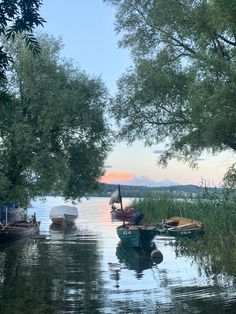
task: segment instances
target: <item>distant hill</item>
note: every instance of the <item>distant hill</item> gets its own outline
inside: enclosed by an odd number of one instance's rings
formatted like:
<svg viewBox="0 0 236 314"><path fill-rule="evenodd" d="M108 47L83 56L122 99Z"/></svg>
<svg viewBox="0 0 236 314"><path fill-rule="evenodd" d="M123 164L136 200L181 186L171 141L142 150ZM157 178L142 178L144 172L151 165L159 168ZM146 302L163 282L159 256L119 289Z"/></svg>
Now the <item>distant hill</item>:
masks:
<svg viewBox="0 0 236 314"><path fill-rule="evenodd" d="M162 186L155 187L145 186L121 185L121 189L122 197L128 197L141 198L150 195L150 196L163 195L167 195L170 197L176 198L180 197L182 198L186 197L187 198L191 197L193 198L207 191L209 193L221 193L223 189L212 188L208 188L200 187L196 185L190 185L184 185ZM96 193L94 193L90 196L97 196L110 197L113 192L117 190L118 186L113 184L107 184L101 183L99 191Z"/></svg>

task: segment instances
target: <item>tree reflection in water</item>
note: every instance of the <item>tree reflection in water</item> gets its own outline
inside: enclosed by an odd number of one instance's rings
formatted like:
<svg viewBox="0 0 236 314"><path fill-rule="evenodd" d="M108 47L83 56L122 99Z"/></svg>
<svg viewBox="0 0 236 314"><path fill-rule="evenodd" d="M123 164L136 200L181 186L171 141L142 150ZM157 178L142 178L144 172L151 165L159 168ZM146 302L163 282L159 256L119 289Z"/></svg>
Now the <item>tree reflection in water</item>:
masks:
<svg viewBox="0 0 236 314"><path fill-rule="evenodd" d="M163 263L157 265L151 258L151 252L136 251L131 248L127 249L117 244L119 240L116 233L117 222L112 222L108 208L108 198L101 199L95 198L81 204L80 215L74 230L56 230L50 225L51 221L48 216L51 205L56 199L48 199L48 203L43 208L39 203L37 215L42 222L40 239L34 240L25 240L0 246L0 314L37 314L108 313L122 314L129 313L235 313L236 297L234 280L236 272L234 241L225 242L224 238L218 237L218 245L212 245L213 241L208 240L206 236L198 241L176 241L167 237L160 236L155 240L164 257Z"/></svg>
<svg viewBox="0 0 236 314"><path fill-rule="evenodd" d="M18 241L10 245L1 246L0 251L0 263L1 267L0 274L0 313L58 313L67 312L80 313L86 308L92 311L101 307L102 298L100 294L102 293L102 284L99 270L100 264L100 257L97 251L97 244L95 240L89 239L86 241L78 241L56 242L49 240L23 241Z"/></svg>

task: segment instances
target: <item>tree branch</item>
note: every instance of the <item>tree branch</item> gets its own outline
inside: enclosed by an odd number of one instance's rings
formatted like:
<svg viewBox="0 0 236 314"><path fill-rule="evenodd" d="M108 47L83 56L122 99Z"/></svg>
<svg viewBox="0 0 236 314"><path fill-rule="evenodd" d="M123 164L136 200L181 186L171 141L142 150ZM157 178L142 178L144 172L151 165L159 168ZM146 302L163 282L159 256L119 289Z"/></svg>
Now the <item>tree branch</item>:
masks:
<svg viewBox="0 0 236 314"><path fill-rule="evenodd" d="M178 44L178 46L182 47L183 48L188 51L191 55L196 55L196 51L192 48L190 47L186 44L182 42L173 36L169 33L159 28L155 25L150 23L138 7L138 6L134 4L130 5L136 10L146 24L147 25L152 28L159 32L160 33L162 33L168 37L174 42Z"/></svg>
<svg viewBox="0 0 236 314"><path fill-rule="evenodd" d="M234 41L229 40L220 34L218 33L216 33L218 37L228 44L234 46L236 46L236 41L232 42Z"/></svg>

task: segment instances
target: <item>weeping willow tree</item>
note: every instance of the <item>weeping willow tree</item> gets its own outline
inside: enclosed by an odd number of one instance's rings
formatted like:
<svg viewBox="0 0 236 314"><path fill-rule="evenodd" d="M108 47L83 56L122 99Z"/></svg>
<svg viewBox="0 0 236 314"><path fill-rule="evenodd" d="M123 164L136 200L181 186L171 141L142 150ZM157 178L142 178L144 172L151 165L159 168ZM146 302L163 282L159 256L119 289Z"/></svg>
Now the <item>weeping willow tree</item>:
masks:
<svg viewBox="0 0 236 314"><path fill-rule="evenodd" d="M164 141L168 143L165 151L159 160L164 166L171 158L176 158L194 165L194 161L205 151L215 154L225 150L236 152L236 21L236 2L232 0L227 1L219 0L116 0L104 0L116 7L116 31L122 35L120 46L130 49L134 62L134 67L122 76L118 84L118 93L111 106L111 111L119 126L119 136L129 142L141 139L147 145L153 145ZM231 167L230 176L226 175L224 179L235 178L235 167Z"/></svg>
<svg viewBox="0 0 236 314"><path fill-rule="evenodd" d="M107 91L101 79L91 77L73 65L72 61L62 60L60 56L62 41L46 35L41 35L36 39L41 48L41 53L36 56L22 44L22 37L6 45L13 61L8 73L8 81L0 86L6 95L0 107L0 205L9 202L20 202L24 207L28 205L31 199L37 196L43 196L55 190L66 198L76 199L97 188L97 181L103 173L103 164L109 149L109 129L105 119L105 113L107 101Z"/></svg>

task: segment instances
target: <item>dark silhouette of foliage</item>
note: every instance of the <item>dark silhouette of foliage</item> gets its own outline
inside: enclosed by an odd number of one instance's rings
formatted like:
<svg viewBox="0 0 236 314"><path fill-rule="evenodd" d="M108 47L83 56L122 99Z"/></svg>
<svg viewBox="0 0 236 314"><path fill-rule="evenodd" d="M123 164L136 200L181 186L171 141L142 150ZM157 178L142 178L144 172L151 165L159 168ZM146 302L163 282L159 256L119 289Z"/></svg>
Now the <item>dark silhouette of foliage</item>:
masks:
<svg viewBox="0 0 236 314"><path fill-rule="evenodd" d="M42 26L45 21L38 12L42 3L42 0L2 0L0 4L0 36L1 38L5 37L7 39L14 39L17 34L22 33L23 35L23 39L28 47L35 53L37 53L40 51L40 47L33 33L34 27ZM0 47L0 79L5 78L5 72L11 58L5 51L3 44Z"/></svg>
<svg viewBox="0 0 236 314"><path fill-rule="evenodd" d="M109 149L109 130L105 117L105 113L107 102L107 91L102 81L97 78L91 78L82 71L75 67L72 62L60 58L62 43L53 37L42 35L36 38L42 48L41 53L35 56L23 45L20 36L13 42L8 42L6 47L13 60L8 72L8 79L5 85L4 103L0 105L0 205L9 202L17 202L26 207L32 198L48 195L52 191L56 191L66 198L78 199L86 193L94 190L97 186L97 181L103 174L105 158Z"/></svg>

